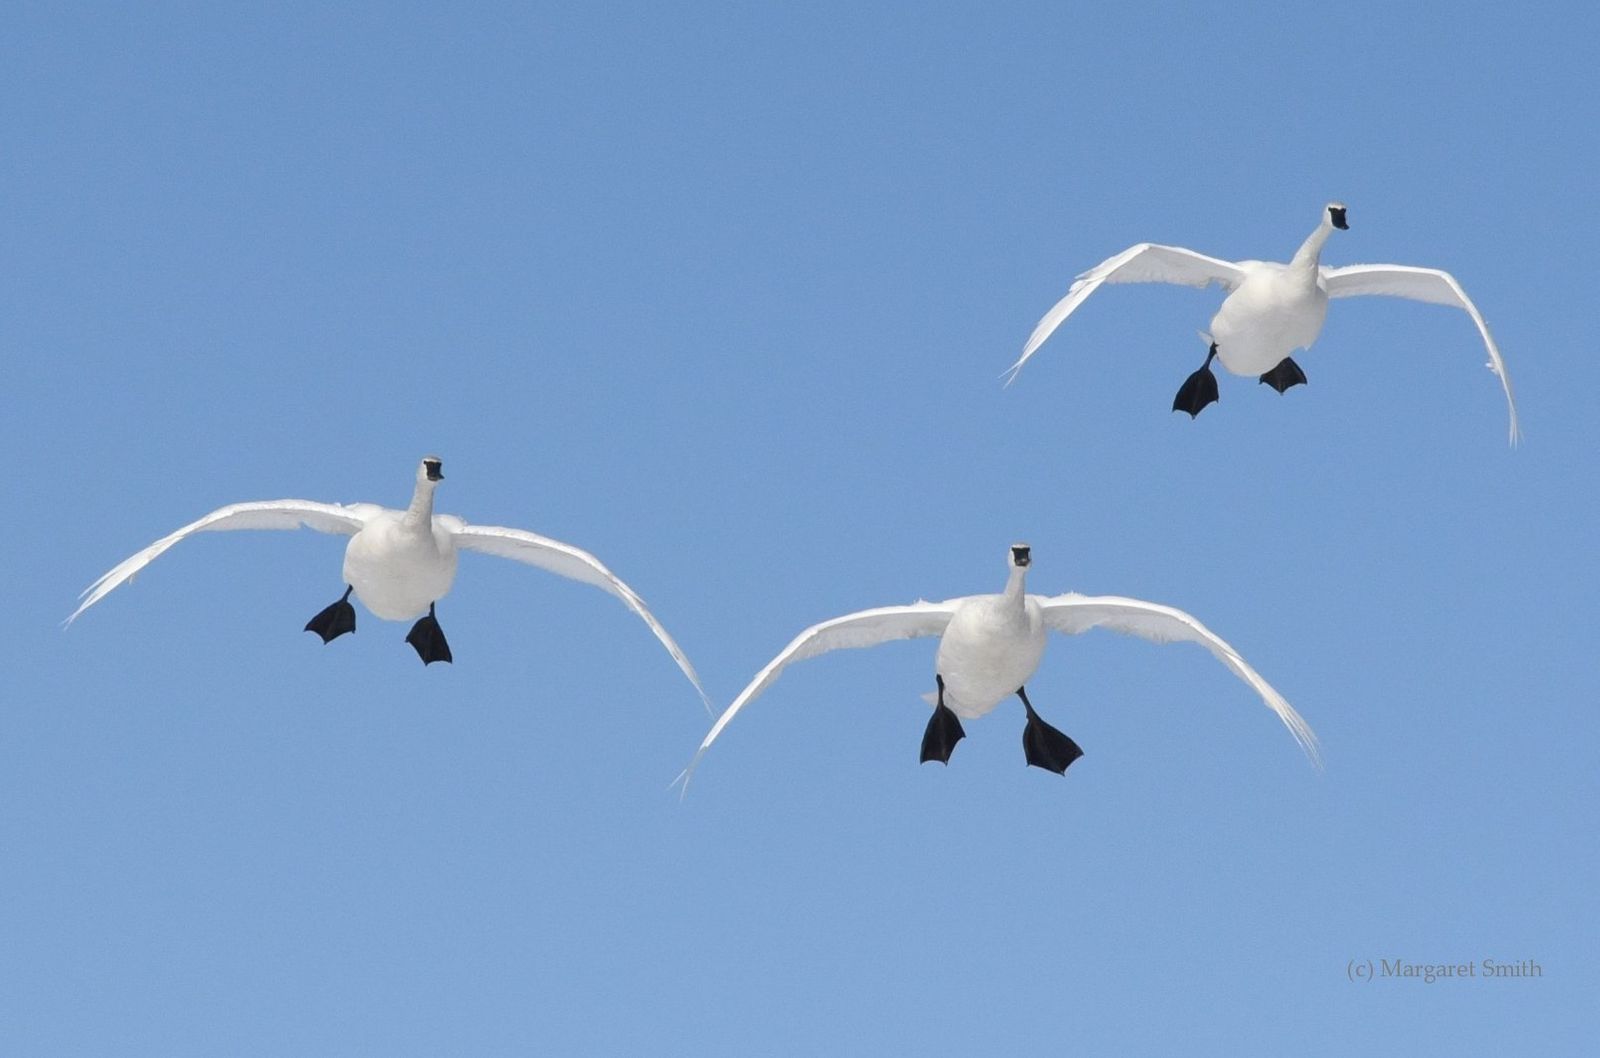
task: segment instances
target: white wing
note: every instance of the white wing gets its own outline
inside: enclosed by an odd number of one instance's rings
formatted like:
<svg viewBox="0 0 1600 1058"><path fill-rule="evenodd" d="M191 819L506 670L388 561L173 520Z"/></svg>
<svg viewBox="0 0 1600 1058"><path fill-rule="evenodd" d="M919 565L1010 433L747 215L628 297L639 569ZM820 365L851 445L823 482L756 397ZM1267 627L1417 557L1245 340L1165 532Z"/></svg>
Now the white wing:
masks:
<svg viewBox="0 0 1600 1058"><path fill-rule="evenodd" d="M1038 598L1047 626L1067 634L1077 634L1095 627L1104 627L1157 642L1189 641L1204 646L1237 676L1250 685L1285 724L1315 766L1322 768L1316 735L1293 707L1229 645L1189 614L1168 606L1115 596L1087 596L1069 593L1059 596Z"/></svg>
<svg viewBox="0 0 1600 1058"><path fill-rule="evenodd" d="M1467 312L1476 325L1489 353L1488 367L1499 376L1507 399L1510 416L1510 442L1514 447L1521 437L1511 383L1502 357L1482 316L1453 276L1442 270L1409 266L1383 264L1379 265L1353 265L1336 268L1323 268L1322 273L1330 298L1364 295L1393 296L1459 308Z"/></svg>
<svg viewBox="0 0 1600 1058"><path fill-rule="evenodd" d="M783 669L792 662L809 658L837 649L870 647L889 641L942 634L961 598L939 603L920 601L909 605L874 608L838 617L807 628L764 667L716 721L680 778L686 792L689 778L703 755L737 713L775 681Z"/></svg>
<svg viewBox="0 0 1600 1058"><path fill-rule="evenodd" d="M1007 386L1013 381L1023 365L1067 317L1103 283L1157 282L1203 288L1215 282L1230 291L1238 287L1245 277L1245 270L1238 264L1214 258L1180 247L1143 243L1128 249L1078 276L1066 296L1056 303L1037 324L1026 344L1022 355L1005 373Z"/></svg>
<svg viewBox="0 0 1600 1058"><path fill-rule="evenodd" d="M370 504L337 505L297 499L239 503L220 508L164 537L123 561L89 586L80 596L83 601L64 624L69 625L82 613L120 585L131 580L146 566L178 542L196 532L259 529L292 530L305 527L328 533L352 535L361 529L368 519L383 508Z"/></svg>
<svg viewBox="0 0 1600 1058"><path fill-rule="evenodd" d="M709 713L712 708L693 666L678 644L648 609L641 597L590 553L568 544L521 529L472 525L452 516L437 516L436 520L450 529L459 548L485 553L535 566L564 577L598 587L619 598L646 623L696 689Z"/></svg>

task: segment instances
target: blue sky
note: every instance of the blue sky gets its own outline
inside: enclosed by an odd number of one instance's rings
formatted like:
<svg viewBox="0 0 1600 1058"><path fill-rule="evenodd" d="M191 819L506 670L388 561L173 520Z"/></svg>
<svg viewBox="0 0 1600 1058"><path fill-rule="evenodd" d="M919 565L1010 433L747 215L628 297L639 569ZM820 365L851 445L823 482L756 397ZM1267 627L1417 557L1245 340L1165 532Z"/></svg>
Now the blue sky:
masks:
<svg viewBox="0 0 1600 1058"><path fill-rule="evenodd" d="M799 6L623 4L424 6L11 5L0 24L0 338L6 468L19 488L4 621L11 652L0 755L0 1045L35 1055L1162 1052L1579 1052L1596 1038L1595 510L1593 128L1592 10L1400 12L1387 5L1201 7L821 4ZM1052 641L1029 695L1087 754L1063 779L1023 766L1015 708L972 722L949 768L916 765L933 642L834 654L793 668L718 741L682 805L667 789L710 721L646 627L599 591L474 555L439 610L457 663L421 668L396 625L361 614L358 634L325 648L300 627L339 593L340 541L306 532L195 537L62 633L75 593L124 555L224 502L289 496L404 504L419 455L445 458L440 508L480 522L524 526L591 549L641 592L694 660L719 706L804 625L862 607L999 589L1010 541L1034 545L1033 590L1128 594L1187 608L1239 648L1317 729L1328 764L1319 777L1259 701L1201 650L1096 634ZM1351 211L1324 258L1448 267L1485 312L1516 382L1526 444L1507 449L1504 402L1465 314L1410 302L1340 301L1288 396L1223 374L1220 403L1193 422L1167 411L1219 296L1176 287L1104 288L1005 391L996 378L1074 274L1139 240L1167 241L1227 258L1286 259L1334 197ZM1541 980L1351 984L1352 959L1538 960Z"/></svg>

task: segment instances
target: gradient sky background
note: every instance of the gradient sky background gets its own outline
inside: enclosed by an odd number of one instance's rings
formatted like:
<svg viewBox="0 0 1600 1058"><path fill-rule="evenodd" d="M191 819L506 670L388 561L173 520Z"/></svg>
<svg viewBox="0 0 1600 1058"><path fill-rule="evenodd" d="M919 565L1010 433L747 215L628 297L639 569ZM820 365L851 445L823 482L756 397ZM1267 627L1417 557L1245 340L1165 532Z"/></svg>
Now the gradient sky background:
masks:
<svg viewBox="0 0 1600 1058"><path fill-rule="evenodd" d="M1597 1038L1596 488L1595 13L1590 5L1397 12L1392 4L1184 6L585 4L144 6L10 4L0 26L0 421L12 491L0 798L0 1050L27 1055L1186 1053L1578 1053ZM325 648L301 625L339 594L342 540L305 532L197 536L62 632L78 590L127 554L222 503L289 496L403 505L426 451L445 458L441 510L542 532L592 550L642 593L694 660L719 708L803 626L856 608L998 590L1010 541L1034 545L1033 591L1128 594L1187 608L1240 649L1320 733L1328 769L1319 777L1259 700L1203 651L1100 634L1053 640L1029 693L1088 753L1063 779L1023 765L1015 702L972 724L949 768L917 765L934 642L833 654L795 667L726 731L682 804L668 790L710 719L644 625L594 589L472 555L439 612L457 663L421 668L397 625L361 613L358 633ZM1503 397L1466 314L1407 301L1342 300L1288 396L1222 373L1220 403L1192 422L1167 410L1221 295L1173 287L1105 287L1005 391L997 378L1074 274L1139 240L1168 241L1227 258L1287 259L1334 197L1351 209L1324 260L1445 266L1488 317L1515 381L1527 440L1509 450ZM1537 959L1542 980L1350 983L1350 960L1467 961Z"/></svg>

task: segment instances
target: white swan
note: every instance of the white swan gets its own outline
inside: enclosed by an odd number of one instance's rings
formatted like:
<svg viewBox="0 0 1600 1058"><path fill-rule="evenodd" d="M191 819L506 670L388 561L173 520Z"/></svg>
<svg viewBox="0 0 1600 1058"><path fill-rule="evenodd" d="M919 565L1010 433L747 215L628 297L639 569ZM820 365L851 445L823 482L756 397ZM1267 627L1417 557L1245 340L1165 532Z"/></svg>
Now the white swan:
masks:
<svg viewBox="0 0 1600 1058"><path fill-rule="evenodd" d="M449 592L456 574L458 550L476 551L520 561L598 587L618 597L646 623L711 709L691 662L637 594L592 555L573 546L520 529L472 525L453 515L433 514L434 492L443 478L441 459L428 455L418 465L415 490L410 506L404 512L366 503L344 505L294 499L239 503L219 508L132 555L88 586L67 625L180 541L197 532L249 529L309 529L350 536L342 571L347 587L343 597L310 620L305 630L318 632L325 643L355 628L355 610L348 600L352 591L375 616L388 620L408 620L422 615L406 638L425 664L453 659L434 612L436 602Z"/></svg>
<svg viewBox="0 0 1600 1058"><path fill-rule="evenodd" d="M1180 247L1141 242L1078 276L1067 294L1037 323L1019 359L1006 371L1007 385L1064 320L1103 283L1157 282L1202 287L1215 283L1230 291L1203 337L1210 346L1204 366L1189 377L1174 399L1173 408L1195 415L1217 398L1217 383L1208 366L1214 356L1233 374L1258 376L1280 392L1307 379L1289 354L1310 347L1322 329L1329 299L1362 295L1393 296L1461 308L1473 319L1488 350L1488 366L1500 379L1509 406L1511 445L1521 437L1512 389L1503 359L1480 313L1453 276L1443 270L1397 265L1321 266L1320 251L1334 229L1348 229L1344 204L1328 203L1319 223L1289 263L1220 260Z"/></svg>
<svg viewBox="0 0 1600 1058"><path fill-rule="evenodd" d="M685 786L707 750L741 709L763 693L789 663L843 648L869 647L892 640L941 635L935 663L936 691L924 696L935 707L923 737L921 759L945 762L964 733L958 718L982 717L1013 693L1022 700L1027 718L1023 739L1027 764L1062 773L1082 752L1075 742L1037 716L1023 686L1037 668L1044 652L1047 629L1073 635L1100 626L1159 642L1186 641L1201 644L1257 692L1319 768L1320 760L1316 736L1295 710L1234 649L1189 614L1167 606L1122 597L1067 594L1050 597L1024 594L1026 570L1031 563L1031 547L1018 543L1009 549L1009 578L1003 593L869 609L829 620L806 629L760 671L716 721L680 778Z"/></svg>

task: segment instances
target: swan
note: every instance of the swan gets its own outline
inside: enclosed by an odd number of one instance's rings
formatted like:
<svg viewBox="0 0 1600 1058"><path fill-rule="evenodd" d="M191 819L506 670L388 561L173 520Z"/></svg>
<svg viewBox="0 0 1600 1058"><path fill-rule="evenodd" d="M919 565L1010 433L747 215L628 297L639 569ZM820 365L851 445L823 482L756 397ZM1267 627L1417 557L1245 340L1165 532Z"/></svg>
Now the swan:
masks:
<svg viewBox="0 0 1600 1058"><path fill-rule="evenodd" d="M1214 282L1230 292L1202 336L1209 349L1202 367L1189 376L1174 399L1173 409L1195 416L1218 397L1217 382L1209 367L1216 358L1234 375L1255 375L1281 393L1307 379L1290 354L1310 347L1322 330L1329 299L1363 295L1393 296L1461 308L1473 319L1489 353L1488 367L1499 377L1508 403L1510 443L1516 446L1520 433L1511 383L1502 357L1481 314L1453 276L1439 269L1387 264L1332 267L1320 265L1321 249L1334 230L1348 230L1347 210L1343 203L1329 202L1317 226L1287 264L1257 261L1228 262L1180 247L1146 243L1135 245L1078 276L1066 295L1037 323L1020 357L1005 373L1006 385L1014 381L1021 368L1071 313L1104 283L1161 282L1202 288Z"/></svg>
<svg viewBox="0 0 1600 1058"><path fill-rule="evenodd" d="M1072 593L1048 597L1025 593L1025 577L1031 562L1031 546L1020 542L1009 547L1007 584L1001 593L870 609L834 618L805 629L755 676L718 718L680 778L684 788L706 752L738 712L761 695L790 663L838 649L867 647L898 639L940 635L935 662L935 691L923 696L934 708L922 740L920 760L946 763L964 732L960 720L984 716L1013 693L1023 702L1026 719L1023 742L1027 764L1062 774L1083 752L1075 741L1039 717L1026 693L1025 684L1040 665L1049 629L1072 635L1100 626L1159 642L1190 641L1205 647L1256 692L1285 725L1316 767L1321 767L1317 738L1300 714L1228 644L1187 613L1167 606L1118 596L1088 596Z"/></svg>
<svg viewBox="0 0 1600 1058"><path fill-rule="evenodd" d="M571 545L519 529L469 524L457 516L434 513L434 493L443 479L441 458L430 455L419 462L412 502L403 512L367 503L343 505L291 499L239 503L221 507L139 551L105 573L81 594L81 603L65 623L69 626L83 613L183 539L197 532L251 529L310 529L349 536L343 565L344 595L308 621L305 630L317 633L325 644L355 628L357 614L349 601L352 592L373 615L386 620L403 621L418 618L406 638L425 664L454 660L434 611L437 602L449 592L456 574L458 551L465 549L511 559L598 587L616 596L643 619L693 685L710 713L711 705L687 656L637 595L594 556Z"/></svg>

